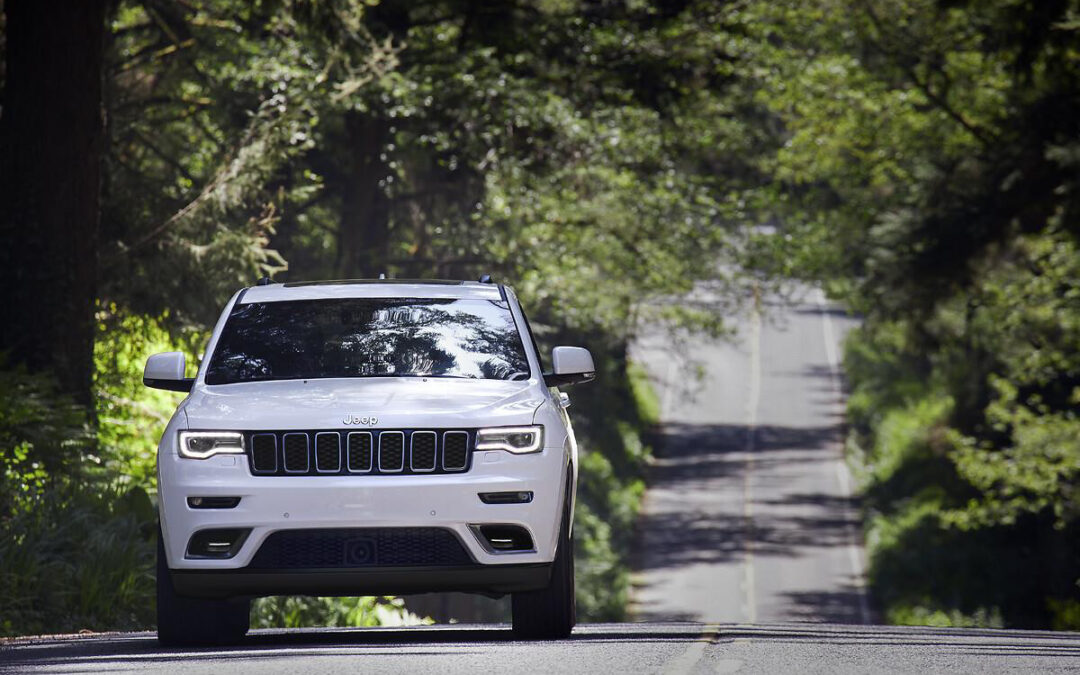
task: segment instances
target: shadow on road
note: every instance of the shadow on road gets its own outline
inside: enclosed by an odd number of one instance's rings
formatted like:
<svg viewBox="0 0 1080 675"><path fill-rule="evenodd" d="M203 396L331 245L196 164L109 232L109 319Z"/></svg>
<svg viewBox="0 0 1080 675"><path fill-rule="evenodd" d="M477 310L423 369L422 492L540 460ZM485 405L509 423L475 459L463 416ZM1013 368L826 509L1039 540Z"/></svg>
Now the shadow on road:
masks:
<svg viewBox="0 0 1080 675"><path fill-rule="evenodd" d="M710 424L668 424L659 437L655 455L655 463L649 470L650 485L671 487L708 481L719 478L742 478L747 458L744 451L750 428L740 425ZM754 429L755 467L761 469L822 461L818 452L839 441L838 425L816 427L803 427L759 426ZM781 453L774 456L763 456L774 452Z"/></svg>
<svg viewBox="0 0 1080 675"><path fill-rule="evenodd" d="M810 559L827 550L842 551L851 545L853 534L861 529L858 500L841 496L836 488L818 493L817 486L835 486L833 454L840 440L842 426L831 421L823 426L794 426L762 425L754 427L730 424L665 424L648 478L650 502L638 520L638 545L633 557L634 570L651 576L634 580L639 611L647 618L658 620L696 620L700 615L680 615L675 607L659 608L642 599L652 583L663 583L690 568L743 564L750 550L758 562L774 559ZM838 585L835 579L818 589L775 590L775 596L785 609L784 620L844 623L860 622L860 590L852 585ZM746 507L748 471L753 485L750 508ZM805 477L821 475L821 480L806 482Z"/></svg>
<svg viewBox="0 0 1080 675"><path fill-rule="evenodd" d="M722 480L731 487L732 498L741 497L740 488L749 458L743 450L749 428L736 425L695 425L679 424L666 427L655 465L650 470L649 482L655 489L682 495L680 509L651 512L643 515L638 525L645 540L634 561L636 570L671 568L673 575L681 565L738 561L749 544L758 556L798 556L804 548L845 546L849 542L850 527L858 525L856 500L823 493L791 493L779 499L760 499L759 504L784 508L770 509L770 514L755 514L752 521L740 516L741 508L726 518L695 509L688 496L697 488ZM800 428L764 426L756 428L754 470L762 481L770 469L822 462L818 451L837 441L836 426Z"/></svg>

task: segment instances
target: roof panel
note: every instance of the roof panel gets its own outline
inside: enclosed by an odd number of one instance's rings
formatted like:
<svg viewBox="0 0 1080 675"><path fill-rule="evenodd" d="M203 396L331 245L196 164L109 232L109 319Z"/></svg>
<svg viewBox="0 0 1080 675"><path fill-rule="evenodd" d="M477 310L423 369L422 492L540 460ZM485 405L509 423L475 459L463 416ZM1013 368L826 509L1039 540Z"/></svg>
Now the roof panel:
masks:
<svg viewBox="0 0 1080 675"><path fill-rule="evenodd" d="M335 299L340 298L386 298L405 297L428 298L471 298L493 300L501 299L499 288L496 284L482 284L474 282L458 282L415 280L352 280L344 281L309 282L267 285L250 287L241 299L241 304L295 300Z"/></svg>

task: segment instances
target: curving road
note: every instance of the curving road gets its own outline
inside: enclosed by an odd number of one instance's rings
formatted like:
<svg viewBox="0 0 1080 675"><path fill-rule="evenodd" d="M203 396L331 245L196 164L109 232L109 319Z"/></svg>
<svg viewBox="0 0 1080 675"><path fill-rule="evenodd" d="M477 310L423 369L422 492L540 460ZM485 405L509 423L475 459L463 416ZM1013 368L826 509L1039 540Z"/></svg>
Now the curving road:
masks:
<svg viewBox="0 0 1080 675"><path fill-rule="evenodd" d="M676 339L660 333L643 338L633 352L658 381L663 399L663 433L641 520L633 608L641 623L580 625L569 640L547 643L514 642L506 625L417 627L405 629L319 629L254 631L236 648L182 650L159 648L153 633L103 634L0 640L0 673L331 673L697 673L943 673L1080 672L1080 634L874 626L863 588L862 555L846 470L840 456L842 402L837 369L837 345L852 322L825 304L816 292L808 292L793 306L773 304L740 323L738 340Z"/></svg>
<svg viewBox="0 0 1080 675"><path fill-rule="evenodd" d="M850 499L850 478L842 456L843 399L838 362L841 340L854 321L826 303L820 291L803 290L792 302L764 302L759 310L734 322L735 334L730 340L693 337L688 345L664 333L647 334L636 346L632 356L647 367L662 399L662 428L639 529L633 609L638 619L762 623L793 621L872 623L865 590L857 511ZM708 302L708 293L699 290L698 301Z"/></svg>

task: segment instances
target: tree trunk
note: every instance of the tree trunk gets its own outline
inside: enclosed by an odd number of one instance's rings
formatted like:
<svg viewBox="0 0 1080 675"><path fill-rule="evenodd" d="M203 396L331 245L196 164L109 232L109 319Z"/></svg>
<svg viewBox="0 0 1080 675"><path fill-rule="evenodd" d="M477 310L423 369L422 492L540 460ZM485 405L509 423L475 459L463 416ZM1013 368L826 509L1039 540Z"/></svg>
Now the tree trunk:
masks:
<svg viewBox="0 0 1080 675"><path fill-rule="evenodd" d="M99 219L99 198L104 137L101 76L107 0L4 0L6 19L6 76L0 125L0 283L4 296L5 314L0 331L0 349L8 352L8 362L54 372L63 388L84 404L90 402Z"/></svg>
<svg viewBox="0 0 1080 675"><path fill-rule="evenodd" d="M380 157L388 137L389 125L386 120L349 111L345 117L348 159L344 184L337 257L338 274L343 278L358 277L372 278L387 270L386 263L389 241L389 204L384 189L380 184L390 173L385 163Z"/></svg>

